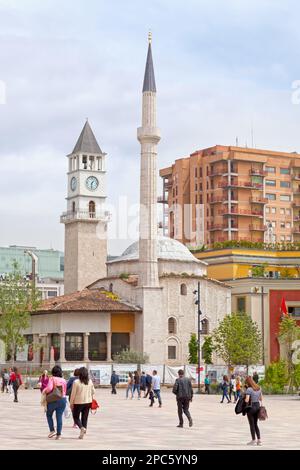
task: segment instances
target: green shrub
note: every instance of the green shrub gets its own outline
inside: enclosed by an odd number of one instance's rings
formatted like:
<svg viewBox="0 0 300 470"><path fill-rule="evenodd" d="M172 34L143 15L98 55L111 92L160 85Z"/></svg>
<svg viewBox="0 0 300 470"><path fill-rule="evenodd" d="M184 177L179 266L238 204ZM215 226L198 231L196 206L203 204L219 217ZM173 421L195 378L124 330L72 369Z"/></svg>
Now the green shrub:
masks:
<svg viewBox="0 0 300 470"><path fill-rule="evenodd" d="M264 393L270 393L279 394L284 392L289 380L288 374L288 370L286 361L281 360L281 361L271 363L266 369L265 376L264 380L260 382L260 384Z"/></svg>

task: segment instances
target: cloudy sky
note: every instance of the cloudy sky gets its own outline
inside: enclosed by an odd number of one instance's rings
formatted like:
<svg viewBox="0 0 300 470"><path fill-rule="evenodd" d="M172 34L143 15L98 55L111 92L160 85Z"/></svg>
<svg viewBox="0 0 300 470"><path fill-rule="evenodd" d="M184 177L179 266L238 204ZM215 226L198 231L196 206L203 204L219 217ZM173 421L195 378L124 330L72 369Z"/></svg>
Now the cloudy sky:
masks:
<svg viewBox="0 0 300 470"><path fill-rule="evenodd" d="M153 50L158 96L158 122L163 137L159 146L159 167L168 166L174 159L187 155L197 149L218 144L234 144L237 135L240 145L251 145L251 128L253 124L255 147L275 150L300 151L300 106L292 88L293 81L300 80L300 30L299 26L300 4L294 0L140 0L0 0L0 94L6 87L6 102L0 106L0 246L14 244L63 249L63 226L59 224L59 216L65 209L67 153L71 152L87 116L102 149L107 153L108 174L107 181L109 203L116 203L119 195L127 195L130 204L138 203L139 185L139 145L136 139L136 128L140 125L142 83L146 54L148 28L153 31ZM116 254L126 247L127 240L110 242L110 252Z"/></svg>

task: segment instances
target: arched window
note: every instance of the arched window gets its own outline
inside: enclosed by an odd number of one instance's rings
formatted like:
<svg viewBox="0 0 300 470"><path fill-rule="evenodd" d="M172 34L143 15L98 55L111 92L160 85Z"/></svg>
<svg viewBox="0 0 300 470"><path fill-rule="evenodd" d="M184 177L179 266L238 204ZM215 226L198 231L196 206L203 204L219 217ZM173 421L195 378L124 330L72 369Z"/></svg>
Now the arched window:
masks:
<svg viewBox="0 0 300 470"><path fill-rule="evenodd" d="M174 317L170 317L168 320L168 333L171 334L176 334L177 332L176 323L176 319Z"/></svg>
<svg viewBox="0 0 300 470"><path fill-rule="evenodd" d="M89 214L90 218L94 218L95 216L95 203L94 201L90 201L89 204Z"/></svg>
<svg viewBox="0 0 300 470"><path fill-rule="evenodd" d="M181 284L180 289L181 296L182 295L187 295L187 288L186 284Z"/></svg>
<svg viewBox="0 0 300 470"><path fill-rule="evenodd" d="M175 338L170 338L168 341L167 346L167 350L168 360L176 360L178 359L179 349L179 345Z"/></svg>
<svg viewBox="0 0 300 470"><path fill-rule="evenodd" d="M209 334L209 323L207 319L203 319L201 322L202 326L201 330L201 334L205 335Z"/></svg>
<svg viewBox="0 0 300 470"><path fill-rule="evenodd" d="M75 211L75 206L76 208L75 203L73 200L72 205L72 211L74 214Z"/></svg>

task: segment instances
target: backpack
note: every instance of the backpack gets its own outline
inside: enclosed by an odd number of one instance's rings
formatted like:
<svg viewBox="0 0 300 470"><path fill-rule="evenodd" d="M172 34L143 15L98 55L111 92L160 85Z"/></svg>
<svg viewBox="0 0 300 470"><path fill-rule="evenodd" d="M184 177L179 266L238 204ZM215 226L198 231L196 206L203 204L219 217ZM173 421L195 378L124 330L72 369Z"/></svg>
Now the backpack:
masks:
<svg viewBox="0 0 300 470"><path fill-rule="evenodd" d="M244 404L244 399L241 397L240 396L236 404L235 408L235 412L236 414L240 414L243 413L245 402Z"/></svg>

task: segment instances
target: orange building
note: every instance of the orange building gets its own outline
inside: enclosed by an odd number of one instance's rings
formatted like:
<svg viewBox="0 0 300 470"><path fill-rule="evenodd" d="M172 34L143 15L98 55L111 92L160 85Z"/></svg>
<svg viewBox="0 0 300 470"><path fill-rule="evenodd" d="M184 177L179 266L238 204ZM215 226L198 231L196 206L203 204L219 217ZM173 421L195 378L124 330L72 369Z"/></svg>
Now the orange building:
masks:
<svg viewBox="0 0 300 470"><path fill-rule="evenodd" d="M246 240L256 242L300 242L300 154L279 152L239 147L219 145L194 152L189 157L176 160L172 166L159 170L163 181L163 195L157 199L164 205L163 216L164 234L192 246L208 245L229 240Z"/></svg>

